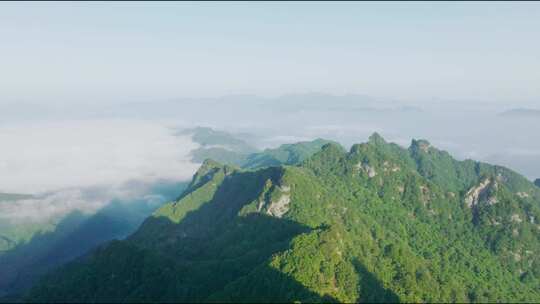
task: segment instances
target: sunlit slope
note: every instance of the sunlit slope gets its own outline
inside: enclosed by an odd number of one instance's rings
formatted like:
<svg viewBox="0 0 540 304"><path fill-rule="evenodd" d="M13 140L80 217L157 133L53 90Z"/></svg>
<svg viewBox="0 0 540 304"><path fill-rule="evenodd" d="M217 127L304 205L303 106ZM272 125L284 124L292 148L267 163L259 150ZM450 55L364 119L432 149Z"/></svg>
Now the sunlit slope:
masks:
<svg viewBox="0 0 540 304"><path fill-rule="evenodd" d="M104 246L82 260L68 265L53 273L29 293L28 301L107 301L246 302L300 301L305 302L397 302L540 301L540 267L538 255L540 240L540 190L524 178L506 168L470 161L457 161L445 152L435 149L426 141L414 141L409 149L404 149L374 134L367 143L354 145L349 152L335 144L327 144L320 151L298 164L269 167L248 171L210 161L204 162L186 191L179 199L160 208L129 239Z"/></svg>
<svg viewBox="0 0 540 304"><path fill-rule="evenodd" d="M210 128L200 127L184 130L177 133L180 135L191 135L193 141L201 146L191 152L193 161L202 163L206 159L212 159L221 163L238 166L245 169L254 169L263 167L296 164L308 158L320 150L323 145L335 142L319 138L311 141L305 141L292 144L283 144L276 148L270 148L260 151L253 147L243 140L227 132L214 130Z"/></svg>

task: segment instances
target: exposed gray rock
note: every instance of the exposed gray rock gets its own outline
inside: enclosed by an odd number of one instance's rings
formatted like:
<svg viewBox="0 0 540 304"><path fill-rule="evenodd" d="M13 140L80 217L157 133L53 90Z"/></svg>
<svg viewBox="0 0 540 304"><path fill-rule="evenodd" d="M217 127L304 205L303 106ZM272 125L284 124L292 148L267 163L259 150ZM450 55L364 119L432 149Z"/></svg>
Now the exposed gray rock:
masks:
<svg viewBox="0 0 540 304"><path fill-rule="evenodd" d="M374 168L368 165L369 164L365 164L364 163L363 168L366 172L369 178L371 178L377 175L377 174Z"/></svg>
<svg viewBox="0 0 540 304"><path fill-rule="evenodd" d="M529 194L525 192L518 192L516 193L518 197L523 198L528 198L529 196Z"/></svg>
<svg viewBox="0 0 540 304"><path fill-rule="evenodd" d="M487 197L490 186L497 190L497 186L498 188L497 182L490 179L489 177L482 181L479 185L472 187L465 195L464 201L468 208L472 208L477 205L482 201L484 201L491 205L498 202L497 198L494 196Z"/></svg>
<svg viewBox="0 0 540 304"><path fill-rule="evenodd" d="M273 202L271 202L267 210L267 214L280 218L289 210L290 196L289 194L283 194L277 201Z"/></svg>
<svg viewBox="0 0 540 304"><path fill-rule="evenodd" d="M512 214L511 219L511 221L519 223L523 222L522 221L522 220L519 215L520 214Z"/></svg>
<svg viewBox="0 0 540 304"><path fill-rule="evenodd" d="M280 192L281 195L278 200L274 201L265 202L264 200L259 201L257 208L259 212L266 208L266 214L280 218L289 211L289 204L291 200L290 197L290 186L281 185L276 187L276 190Z"/></svg>

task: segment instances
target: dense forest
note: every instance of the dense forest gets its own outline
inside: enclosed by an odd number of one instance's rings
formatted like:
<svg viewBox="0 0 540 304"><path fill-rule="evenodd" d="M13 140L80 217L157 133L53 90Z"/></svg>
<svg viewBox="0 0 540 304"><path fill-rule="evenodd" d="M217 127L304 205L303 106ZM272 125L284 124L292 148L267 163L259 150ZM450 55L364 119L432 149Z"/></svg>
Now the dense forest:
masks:
<svg viewBox="0 0 540 304"><path fill-rule="evenodd" d="M458 161L424 140L414 140L408 149L387 142L377 134L373 134L367 143L353 145L349 151L335 143L324 143L321 148L305 157L291 157L276 152L271 162L252 157L250 166L244 157L241 164L204 161L187 188L178 199L159 208L126 240L110 242L47 275L26 296L25 301L44 302L294 302L540 302L540 189L525 178L506 168L468 160Z"/></svg>

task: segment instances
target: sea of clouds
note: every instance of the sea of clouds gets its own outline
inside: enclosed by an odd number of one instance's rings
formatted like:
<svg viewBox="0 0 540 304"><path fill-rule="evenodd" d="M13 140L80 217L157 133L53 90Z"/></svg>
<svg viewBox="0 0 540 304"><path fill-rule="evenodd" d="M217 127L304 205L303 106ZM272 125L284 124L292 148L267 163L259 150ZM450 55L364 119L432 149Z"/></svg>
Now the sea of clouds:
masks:
<svg viewBox="0 0 540 304"><path fill-rule="evenodd" d="M61 215L75 209L92 213L112 199L147 195L141 187L133 186L133 181L149 185L160 180L177 181L188 181L199 165L191 161L190 152L199 146L188 136L178 136L177 129L204 126L239 134L248 134L250 144L262 149L282 144L315 139L319 137L338 141L346 146L366 141L373 132L378 132L387 140L408 148L412 138L427 138L434 146L448 151L458 159L470 158L506 166L532 179L540 177L540 134L536 131L540 126L539 119L509 119L496 114L504 109L446 103L415 111L401 110L385 111L357 110L368 105L361 99L344 102L338 110L320 109L321 104L329 106L344 98L329 96L318 98L309 95L305 98L287 98L265 101L246 99L151 102L126 104L112 104L104 109L97 107L76 108L75 104L59 107L59 111L41 110L36 112L32 106L12 110L13 115L4 115L0 121L0 192L34 194L35 198L0 205L0 218L44 218ZM382 103L380 107L387 108L395 105ZM21 114L32 112L28 117Z"/></svg>
<svg viewBox="0 0 540 304"><path fill-rule="evenodd" d="M26 122L19 124L0 125L0 192L32 194L34 198L0 203L0 220L19 221L41 221L64 215L75 210L90 213L97 211L113 199L127 200L131 197L144 196L149 186L164 180L171 181L182 181L189 180L199 165L191 161L190 151L199 147L189 136L176 136L173 129L164 124L153 122L128 119L103 119L48 122Z"/></svg>

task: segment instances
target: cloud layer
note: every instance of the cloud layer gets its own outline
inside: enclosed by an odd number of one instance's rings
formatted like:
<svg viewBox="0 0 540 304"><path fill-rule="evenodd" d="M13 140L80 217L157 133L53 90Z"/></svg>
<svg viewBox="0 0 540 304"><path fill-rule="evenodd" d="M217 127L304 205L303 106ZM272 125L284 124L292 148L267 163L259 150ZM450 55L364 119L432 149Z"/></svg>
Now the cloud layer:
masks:
<svg viewBox="0 0 540 304"><path fill-rule="evenodd" d="M187 136L173 136L173 130L159 124L132 120L89 120L4 126L0 128L0 141L2 145L0 152L0 192L35 194L35 198L0 203L0 220L12 222L38 222L60 217L72 211L77 210L87 213L92 213L103 207L114 199L127 199L146 196L152 183L163 181L181 181L190 179L198 165L190 161L189 152L199 146ZM149 201L155 201L155 198L149 197Z"/></svg>
<svg viewBox="0 0 540 304"><path fill-rule="evenodd" d="M91 120L66 122L17 125L0 127L0 141L2 145L0 152L0 192L29 193L39 193L74 187L86 187L100 185L119 185L129 180L138 180L151 181L157 179L171 179L176 180L189 179L198 166L190 161L189 152L198 146L188 137L173 136L171 130L158 124L140 121L126 120Z"/></svg>

